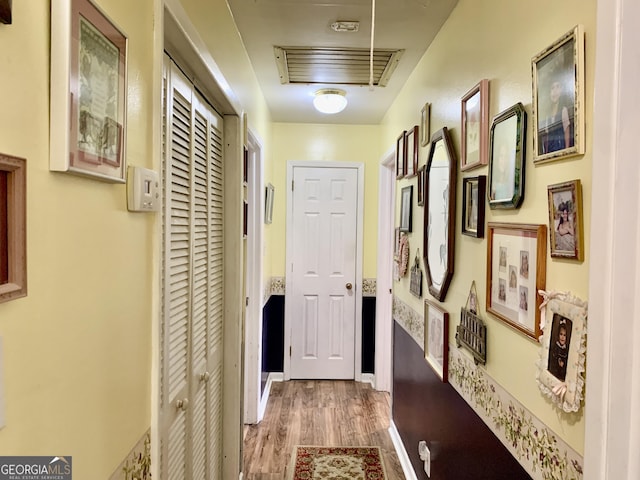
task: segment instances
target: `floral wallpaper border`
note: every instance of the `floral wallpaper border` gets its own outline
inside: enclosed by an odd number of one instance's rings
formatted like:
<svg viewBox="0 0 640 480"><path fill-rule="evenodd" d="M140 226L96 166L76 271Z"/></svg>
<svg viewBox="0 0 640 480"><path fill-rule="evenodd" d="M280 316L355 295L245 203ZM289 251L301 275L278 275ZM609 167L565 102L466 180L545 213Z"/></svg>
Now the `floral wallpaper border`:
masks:
<svg viewBox="0 0 640 480"><path fill-rule="evenodd" d="M363 297L376 297L377 282L377 278L364 278L362 287L363 293Z"/></svg>
<svg viewBox="0 0 640 480"><path fill-rule="evenodd" d="M478 366L459 349L452 345L449 351L448 381L481 418L512 454L535 480L583 480L583 458L498 384L483 368ZM401 300L394 297L393 306L393 317L412 337L420 347L424 349L424 323L422 317Z"/></svg>
<svg viewBox="0 0 640 480"><path fill-rule="evenodd" d="M150 430L148 430L138 442L132 450L109 478L109 480L151 480L151 449Z"/></svg>
<svg viewBox="0 0 640 480"><path fill-rule="evenodd" d="M272 277L265 282L263 294L263 306L265 306L271 295L285 295L285 289L286 281L285 277ZM376 295L377 278L363 278L363 297L375 297Z"/></svg>

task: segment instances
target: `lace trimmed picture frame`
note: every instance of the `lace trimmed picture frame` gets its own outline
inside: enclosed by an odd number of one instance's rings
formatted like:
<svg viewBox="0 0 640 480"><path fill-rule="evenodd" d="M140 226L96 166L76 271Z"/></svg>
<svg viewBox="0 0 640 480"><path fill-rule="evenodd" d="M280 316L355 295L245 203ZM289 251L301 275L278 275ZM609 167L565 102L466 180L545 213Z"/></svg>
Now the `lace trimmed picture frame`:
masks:
<svg viewBox="0 0 640 480"><path fill-rule="evenodd" d="M584 395L586 352L587 328L587 303L569 293L557 292L547 292L541 289L539 293L544 300L540 307L541 313L540 327L543 332L539 339L541 344L540 355L537 365L537 383L542 393L550 398L557 407L568 413L580 411Z"/></svg>

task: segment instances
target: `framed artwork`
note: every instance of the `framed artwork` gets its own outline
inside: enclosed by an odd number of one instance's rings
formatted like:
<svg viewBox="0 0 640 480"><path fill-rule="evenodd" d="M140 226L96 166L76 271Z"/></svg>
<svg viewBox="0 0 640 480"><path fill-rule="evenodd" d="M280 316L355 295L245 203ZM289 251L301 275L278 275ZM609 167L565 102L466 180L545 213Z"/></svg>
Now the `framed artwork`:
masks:
<svg viewBox="0 0 640 480"><path fill-rule="evenodd" d="M462 97L461 107L461 150L460 167L462 171L469 170L487 164L487 147L489 123L489 80L483 79Z"/></svg>
<svg viewBox="0 0 640 480"><path fill-rule="evenodd" d="M243 148L243 185L247 186L248 180L248 170L249 166L248 157L248 149L245 145Z"/></svg>
<svg viewBox="0 0 640 480"><path fill-rule="evenodd" d="M551 256L555 257L573 259L583 261L583 256L582 195L580 179L548 186L549 226Z"/></svg>
<svg viewBox="0 0 640 480"><path fill-rule="evenodd" d="M440 301L444 301L454 272L455 216L457 162L448 129L444 128L433 134L426 169L425 196L423 243L424 261L427 281L430 294Z"/></svg>
<svg viewBox="0 0 640 480"><path fill-rule="evenodd" d="M12 24L12 0L0 0L0 23L7 24Z"/></svg>
<svg viewBox="0 0 640 480"><path fill-rule="evenodd" d="M424 147L429 145L430 139L430 103L425 103L421 111L420 134L420 144Z"/></svg>
<svg viewBox="0 0 640 480"><path fill-rule="evenodd" d="M271 224L272 222L273 211L274 195L275 191L274 186L270 183L268 183L265 189L265 215L264 224Z"/></svg>
<svg viewBox="0 0 640 480"><path fill-rule="evenodd" d="M27 296L27 245L26 241L27 219L27 182L26 177L27 163L26 159L0 153L0 303Z"/></svg>
<svg viewBox="0 0 640 480"><path fill-rule="evenodd" d="M401 194L400 228L401 232L412 232L412 200L413 186L402 187Z"/></svg>
<svg viewBox="0 0 640 480"><path fill-rule="evenodd" d="M485 208L486 184L486 176L483 175L475 177L467 177L463 178L463 216L462 233L477 238L484 238Z"/></svg>
<svg viewBox="0 0 640 480"><path fill-rule="evenodd" d="M405 146L406 158L405 167L406 165L405 174L405 178L410 178L416 176L418 168L419 137L418 139L419 132L419 128L416 124L411 130L407 131L405 138Z"/></svg>
<svg viewBox="0 0 640 480"><path fill-rule="evenodd" d="M51 64L50 170L74 173L109 182L125 183L125 166L127 76L127 37L107 16L101 9L89 0L62 0L51 3L51 56L57 60Z"/></svg>
<svg viewBox="0 0 640 480"><path fill-rule="evenodd" d="M536 340L540 337L540 307L541 300L537 292L545 289L546 275L546 225L538 225L507 223L490 223L488 225L487 284L486 307L487 311L529 337Z"/></svg>
<svg viewBox="0 0 640 480"><path fill-rule="evenodd" d="M406 168L406 131L403 131L401 135L397 138L396 145L396 178L399 179L403 178L405 176Z"/></svg>
<svg viewBox="0 0 640 480"><path fill-rule="evenodd" d="M426 179L426 166L424 165L419 167L418 171L417 188L417 206L424 206L425 183Z"/></svg>
<svg viewBox="0 0 640 480"><path fill-rule="evenodd" d="M425 358L431 367L441 380L446 383L448 380L448 360L449 314L434 303L428 300L424 300L425 338L425 344L424 346Z"/></svg>
<svg viewBox="0 0 640 480"><path fill-rule="evenodd" d="M540 339L541 346L536 378L539 387L543 394L551 398L552 402L566 412L577 412L581 407L584 393L586 353L587 313L587 303L568 293L543 291L542 295L546 301L544 317L543 333Z"/></svg>
<svg viewBox="0 0 640 480"><path fill-rule="evenodd" d="M496 116L492 123L490 137L490 153L488 198L490 208L514 209L520 206L524 198L526 156L525 151L526 113L522 104L517 103Z"/></svg>
<svg viewBox="0 0 640 480"><path fill-rule="evenodd" d="M245 199L243 202L243 238L247 239L248 229L248 203Z"/></svg>
<svg viewBox="0 0 640 480"><path fill-rule="evenodd" d="M584 34L582 25L577 25L532 59L533 97L532 109L534 126L533 133L534 162L544 162L585 153L584 90Z"/></svg>
<svg viewBox="0 0 640 480"><path fill-rule="evenodd" d="M400 227L396 227L395 230L394 235L395 233L394 240L394 259L398 260L400 252L400 248L401 234Z"/></svg>

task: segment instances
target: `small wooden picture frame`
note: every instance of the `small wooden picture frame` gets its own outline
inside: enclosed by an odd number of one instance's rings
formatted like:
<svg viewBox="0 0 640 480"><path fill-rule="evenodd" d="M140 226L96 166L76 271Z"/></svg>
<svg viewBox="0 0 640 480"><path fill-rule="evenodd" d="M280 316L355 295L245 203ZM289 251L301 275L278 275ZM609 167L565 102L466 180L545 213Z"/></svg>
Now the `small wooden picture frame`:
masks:
<svg viewBox="0 0 640 480"><path fill-rule="evenodd" d="M574 180L548 186L549 230L551 257L572 259L582 261L584 253L583 240L582 201L582 191L580 179Z"/></svg>
<svg viewBox="0 0 640 480"><path fill-rule="evenodd" d="M405 178L411 178L417 175L418 165L419 141L419 128L416 124L412 129L408 130L405 136L405 149L406 155L405 168Z"/></svg>
<svg viewBox="0 0 640 480"><path fill-rule="evenodd" d="M475 177L467 177L463 178L463 203L462 234L478 238L484 238L485 209L486 183L486 176L482 175Z"/></svg>
<svg viewBox="0 0 640 480"><path fill-rule="evenodd" d="M461 148L460 169L464 171L479 167L487 164L489 119L489 80L483 79L462 97L461 106Z"/></svg>
<svg viewBox="0 0 640 480"><path fill-rule="evenodd" d="M408 185L410 186L403 187L401 193L400 227L400 231L408 233L412 231L412 205L413 185Z"/></svg>
<svg viewBox="0 0 640 480"><path fill-rule="evenodd" d="M397 138L396 145L396 178L400 179L404 178L406 170L406 131L403 131L401 135Z"/></svg>

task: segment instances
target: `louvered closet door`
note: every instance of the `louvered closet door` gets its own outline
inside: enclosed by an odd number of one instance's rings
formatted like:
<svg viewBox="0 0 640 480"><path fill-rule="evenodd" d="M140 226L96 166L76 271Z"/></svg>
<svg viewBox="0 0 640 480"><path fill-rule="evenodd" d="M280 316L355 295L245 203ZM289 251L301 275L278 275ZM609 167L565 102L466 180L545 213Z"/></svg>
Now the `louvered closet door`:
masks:
<svg viewBox="0 0 640 480"><path fill-rule="evenodd" d="M163 212L163 366L161 385L161 478L170 480L201 479L221 479L223 270L222 218L222 118L193 91L193 87L168 58L165 63L165 160L163 166L164 205Z"/></svg>

